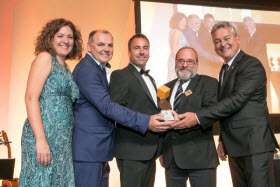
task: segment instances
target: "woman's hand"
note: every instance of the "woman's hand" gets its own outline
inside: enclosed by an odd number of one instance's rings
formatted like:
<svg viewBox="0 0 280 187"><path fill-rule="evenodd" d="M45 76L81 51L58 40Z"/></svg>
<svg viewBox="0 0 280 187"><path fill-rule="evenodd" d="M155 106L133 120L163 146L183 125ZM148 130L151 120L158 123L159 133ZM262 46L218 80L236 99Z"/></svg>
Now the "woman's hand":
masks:
<svg viewBox="0 0 280 187"><path fill-rule="evenodd" d="M45 167L49 166L51 162L51 158L50 149L48 144L46 140L38 140L40 141L36 141L36 146L37 160L38 164L39 164L44 167Z"/></svg>

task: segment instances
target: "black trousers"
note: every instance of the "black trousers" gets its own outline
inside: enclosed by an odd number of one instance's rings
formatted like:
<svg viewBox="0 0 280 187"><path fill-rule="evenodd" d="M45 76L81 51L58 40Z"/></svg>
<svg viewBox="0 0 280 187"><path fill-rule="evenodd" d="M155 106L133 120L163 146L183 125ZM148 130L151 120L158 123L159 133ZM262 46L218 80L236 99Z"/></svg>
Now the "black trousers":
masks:
<svg viewBox="0 0 280 187"><path fill-rule="evenodd" d="M155 159L154 159L147 161L141 161L127 160L117 159L117 165L120 172L120 177L121 187L152 187L154 186L155 178L156 166Z"/></svg>
<svg viewBox="0 0 280 187"><path fill-rule="evenodd" d="M247 156L239 157L230 157L229 155L229 165L232 178L233 186L236 187L275 187L274 175L273 156L273 152L263 152L265 153L260 153Z"/></svg>
<svg viewBox="0 0 280 187"><path fill-rule="evenodd" d="M186 183L189 178L191 187L216 187L216 168L206 169L182 169L178 168L173 158L171 163L169 167L165 170L166 180L166 186L169 187L186 187L187 185Z"/></svg>

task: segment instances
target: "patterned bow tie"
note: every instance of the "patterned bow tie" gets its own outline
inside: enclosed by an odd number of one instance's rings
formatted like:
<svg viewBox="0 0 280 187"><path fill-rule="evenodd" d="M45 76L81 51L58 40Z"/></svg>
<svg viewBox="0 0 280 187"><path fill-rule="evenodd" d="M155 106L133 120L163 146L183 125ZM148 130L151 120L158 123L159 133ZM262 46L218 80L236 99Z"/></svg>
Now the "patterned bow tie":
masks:
<svg viewBox="0 0 280 187"><path fill-rule="evenodd" d="M141 75L145 74L147 77L150 70L145 70L141 69L140 72Z"/></svg>

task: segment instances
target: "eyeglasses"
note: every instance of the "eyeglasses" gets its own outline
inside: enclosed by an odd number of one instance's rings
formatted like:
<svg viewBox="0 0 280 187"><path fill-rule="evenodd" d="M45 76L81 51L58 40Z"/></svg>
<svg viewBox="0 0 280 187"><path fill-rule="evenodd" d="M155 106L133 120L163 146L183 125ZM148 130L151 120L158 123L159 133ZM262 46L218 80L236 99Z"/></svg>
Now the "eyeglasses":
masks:
<svg viewBox="0 0 280 187"><path fill-rule="evenodd" d="M184 65L182 64L187 63L187 65L191 65L190 66L195 64L196 62L194 60L190 59L186 61L187 60L181 59L176 59L176 62L180 65Z"/></svg>

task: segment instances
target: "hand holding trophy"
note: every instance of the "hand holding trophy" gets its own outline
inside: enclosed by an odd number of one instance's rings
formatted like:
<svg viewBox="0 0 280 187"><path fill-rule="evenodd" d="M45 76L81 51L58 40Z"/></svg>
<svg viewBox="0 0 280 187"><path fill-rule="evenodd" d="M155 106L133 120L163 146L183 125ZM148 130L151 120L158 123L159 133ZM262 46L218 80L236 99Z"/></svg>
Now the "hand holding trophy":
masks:
<svg viewBox="0 0 280 187"><path fill-rule="evenodd" d="M164 114L164 120L167 121L174 121L174 119L173 115L171 111L171 107L170 103L165 99L169 96L170 92L170 88L167 87L163 85L163 86L160 87L157 92L157 96L161 99L158 104L159 108L161 108L161 112L160 113Z"/></svg>

